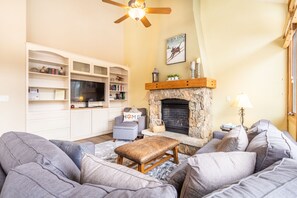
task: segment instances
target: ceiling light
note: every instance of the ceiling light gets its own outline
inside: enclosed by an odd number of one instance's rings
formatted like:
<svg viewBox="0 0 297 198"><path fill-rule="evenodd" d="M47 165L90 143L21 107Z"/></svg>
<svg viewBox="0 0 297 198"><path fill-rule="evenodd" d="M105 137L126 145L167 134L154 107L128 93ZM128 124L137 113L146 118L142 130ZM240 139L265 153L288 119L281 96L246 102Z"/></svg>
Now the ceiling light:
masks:
<svg viewBox="0 0 297 198"><path fill-rule="evenodd" d="M131 8L128 13L130 17L137 21L138 21L144 17L145 15L145 11L143 9L139 8Z"/></svg>

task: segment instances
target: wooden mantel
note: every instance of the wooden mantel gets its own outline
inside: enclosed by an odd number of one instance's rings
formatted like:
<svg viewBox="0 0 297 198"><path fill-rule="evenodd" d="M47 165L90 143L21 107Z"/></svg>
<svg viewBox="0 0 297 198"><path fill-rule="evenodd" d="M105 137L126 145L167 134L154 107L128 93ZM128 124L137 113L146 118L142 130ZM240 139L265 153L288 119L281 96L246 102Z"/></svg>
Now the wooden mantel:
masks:
<svg viewBox="0 0 297 198"><path fill-rule="evenodd" d="M162 82L150 83L146 83L145 85L145 89L148 90L153 90L168 89L187 88L208 88L212 89L216 88L216 80L208 78L195 78L197 79L179 80L168 81Z"/></svg>

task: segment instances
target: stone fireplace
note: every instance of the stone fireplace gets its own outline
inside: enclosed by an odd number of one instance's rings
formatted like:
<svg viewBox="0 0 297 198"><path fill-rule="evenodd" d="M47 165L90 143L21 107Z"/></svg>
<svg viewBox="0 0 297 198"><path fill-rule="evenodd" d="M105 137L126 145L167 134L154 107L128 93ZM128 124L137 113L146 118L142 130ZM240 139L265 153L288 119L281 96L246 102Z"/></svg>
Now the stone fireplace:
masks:
<svg viewBox="0 0 297 198"><path fill-rule="evenodd" d="M161 103L161 111L162 119L165 123L166 131L174 132L182 134L188 135L189 129L189 103L187 100L175 99L163 99Z"/></svg>
<svg viewBox="0 0 297 198"><path fill-rule="evenodd" d="M208 78L198 78L196 79L182 80L151 83L146 83L145 88L150 91L148 100L149 104L149 117L150 125L154 119L161 119L165 121L166 127L166 131L162 133L154 133L148 129L141 132L147 136L160 135L178 139L181 143L179 147L180 152L188 154L194 154L196 150L206 144L210 138L212 132L211 123L212 89L216 88L216 81ZM182 133L180 133L179 129L182 129Z"/></svg>
<svg viewBox="0 0 297 198"><path fill-rule="evenodd" d="M188 135L195 138L202 139L209 138L211 131L211 114L212 94L212 90L207 88L187 88L183 89L169 89L155 90L151 90L149 96L149 101L150 123L154 119L162 119L162 100L169 99L180 99L185 100L189 102L189 126Z"/></svg>

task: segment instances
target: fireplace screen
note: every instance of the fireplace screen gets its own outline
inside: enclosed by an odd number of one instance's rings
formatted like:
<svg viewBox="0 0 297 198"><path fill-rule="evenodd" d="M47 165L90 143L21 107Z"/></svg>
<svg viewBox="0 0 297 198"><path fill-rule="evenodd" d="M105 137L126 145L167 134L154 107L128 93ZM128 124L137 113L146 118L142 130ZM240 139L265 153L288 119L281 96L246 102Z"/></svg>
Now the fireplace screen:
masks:
<svg viewBox="0 0 297 198"><path fill-rule="evenodd" d="M165 123L166 131L174 132L188 135L189 127L189 102L185 100L177 99L165 99L163 100L162 101L162 119Z"/></svg>

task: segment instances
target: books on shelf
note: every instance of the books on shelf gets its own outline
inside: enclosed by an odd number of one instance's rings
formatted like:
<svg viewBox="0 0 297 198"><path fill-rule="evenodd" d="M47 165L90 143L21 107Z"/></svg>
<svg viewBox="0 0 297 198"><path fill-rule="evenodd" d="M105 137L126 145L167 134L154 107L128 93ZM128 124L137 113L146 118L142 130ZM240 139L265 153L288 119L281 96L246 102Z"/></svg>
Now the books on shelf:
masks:
<svg viewBox="0 0 297 198"><path fill-rule="evenodd" d="M126 90L125 85L117 84L115 85L110 85L110 90L115 91L121 91L121 92Z"/></svg>

